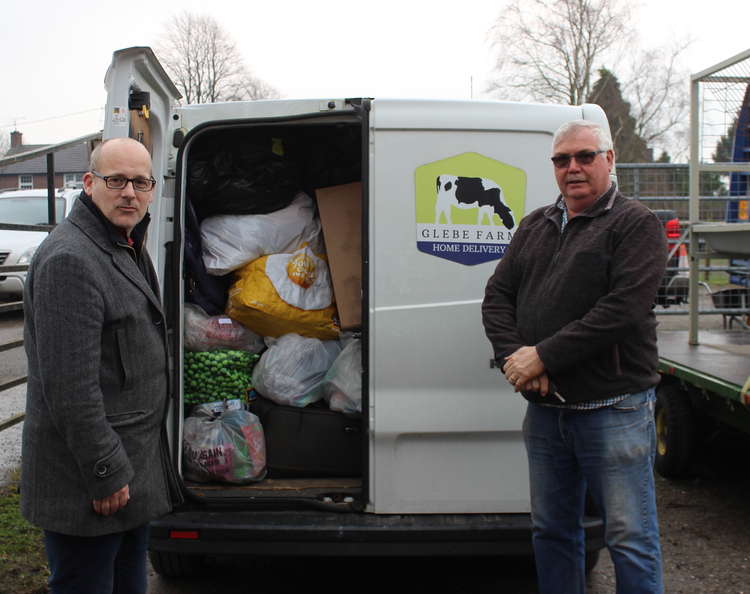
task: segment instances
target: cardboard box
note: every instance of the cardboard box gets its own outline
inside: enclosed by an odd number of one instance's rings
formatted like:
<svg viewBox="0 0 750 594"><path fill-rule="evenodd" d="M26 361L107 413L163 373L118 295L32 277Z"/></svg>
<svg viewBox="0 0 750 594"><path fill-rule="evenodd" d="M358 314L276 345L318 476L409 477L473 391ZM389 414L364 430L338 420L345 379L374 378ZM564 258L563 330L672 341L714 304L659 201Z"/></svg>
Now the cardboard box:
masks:
<svg viewBox="0 0 750 594"><path fill-rule="evenodd" d="M316 195L331 275L335 298L342 330L358 329L361 325L362 284L361 279L362 264L361 243L362 213L362 195L361 182L318 189Z"/></svg>

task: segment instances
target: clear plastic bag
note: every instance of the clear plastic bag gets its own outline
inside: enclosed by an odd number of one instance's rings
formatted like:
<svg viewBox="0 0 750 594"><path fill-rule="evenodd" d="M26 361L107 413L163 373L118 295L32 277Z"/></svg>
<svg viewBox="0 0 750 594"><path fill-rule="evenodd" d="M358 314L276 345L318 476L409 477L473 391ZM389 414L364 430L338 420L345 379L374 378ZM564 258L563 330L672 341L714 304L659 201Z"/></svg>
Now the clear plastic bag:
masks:
<svg viewBox="0 0 750 594"><path fill-rule="evenodd" d="M266 347L262 337L253 332L237 321L225 315L210 316L200 307L194 304L184 304L184 323L185 349L192 351L209 351L219 349L243 350L255 354L259 353Z"/></svg>
<svg viewBox="0 0 750 594"><path fill-rule="evenodd" d="M320 222L314 215L314 205L312 199L304 193L299 193L291 204L285 208L268 214L246 215L218 215L207 218L201 224L202 255L206 271L210 274L220 276L237 269L265 255L291 252L303 244L308 243L319 249Z"/></svg>
<svg viewBox="0 0 750 594"><path fill-rule="evenodd" d="M329 409L347 414L354 414L361 413L362 385L361 343L360 339L353 339L346 345L327 372L323 381L318 388L322 393L322 397L329 403Z"/></svg>
<svg viewBox="0 0 750 594"><path fill-rule="evenodd" d="M275 339L266 338L269 348L263 354L253 370L253 386L259 393L279 404L303 407L322 398L322 393L313 390L323 379L341 350L339 341L323 341L313 338L307 338L291 333Z"/></svg>
<svg viewBox="0 0 750 594"><path fill-rule="evenodd" d="M217 481L236 484L243 484L260 480L266 475L266 453L263 429L257 416L244 409L215 402L195 407L191 416L185 419L183 433L183 471L186 479L201 482Z"/></svg>

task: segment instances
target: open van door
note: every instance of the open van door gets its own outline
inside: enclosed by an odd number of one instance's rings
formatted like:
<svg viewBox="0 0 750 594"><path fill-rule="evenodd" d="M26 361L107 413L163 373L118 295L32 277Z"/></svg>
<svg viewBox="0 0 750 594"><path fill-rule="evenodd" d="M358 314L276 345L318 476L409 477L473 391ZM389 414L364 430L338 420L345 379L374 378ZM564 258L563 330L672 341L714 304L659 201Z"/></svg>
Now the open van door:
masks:
<svg viewBox="0 0 750 594"><path fill-rule="evenodd" d="M131 47L114 52L111 64L105 77L105 86L108 92L104 124L103 139L122 137L131 137L143 143L152 155L153 175L157 182L154 200L149 209L152 217L151 230L147 247L157 271L162 270L165 261L164 242L171 236L172 228L167 226L167 219L172 217L174 202L174 156L176 152L169 137L172 132L172 116L181 94L168 76L151 49L147 47ZM161 238L160 245L156 245L157 238ZM153 228L158 225L158 232Z"/></svg>

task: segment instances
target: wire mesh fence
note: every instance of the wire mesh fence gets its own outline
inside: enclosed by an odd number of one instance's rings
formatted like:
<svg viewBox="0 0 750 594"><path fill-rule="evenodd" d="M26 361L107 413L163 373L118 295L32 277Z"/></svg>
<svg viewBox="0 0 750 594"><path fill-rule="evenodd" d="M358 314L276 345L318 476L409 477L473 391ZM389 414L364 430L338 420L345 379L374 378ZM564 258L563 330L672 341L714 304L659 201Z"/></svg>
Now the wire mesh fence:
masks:
<svg viewBox="0 0 750 594"><path fill-rule="evenodd" d="M642 202L656 213L663 225L668 244L669 252L665 273L657 297L657 314L687 314L689 269L689 164L655 163L617 164L618 185L624 194ZM750 288L750 260L713 255L701 239L699 243L698 263L699 285L705 303L700 307L700 313L722 315L727 327L747 326L750 313L748 292ZM700 173L699 217L701 222L724 222L747 221L750 198L745 184L742 195L732 184L733 173L712 171Z"/></svg>

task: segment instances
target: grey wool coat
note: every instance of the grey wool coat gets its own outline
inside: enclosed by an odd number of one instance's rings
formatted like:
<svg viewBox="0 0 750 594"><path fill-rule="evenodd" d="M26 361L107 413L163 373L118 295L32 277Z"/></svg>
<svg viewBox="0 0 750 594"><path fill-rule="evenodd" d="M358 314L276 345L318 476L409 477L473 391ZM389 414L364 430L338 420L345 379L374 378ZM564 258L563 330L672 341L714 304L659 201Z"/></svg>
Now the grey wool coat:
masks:
<svg viewBox="0 0 750 594"><path fill-rule="evenodd" d="M22 447L21 508L25 519L47 530L71 535L94 536L128 530L171 511L168 483L171 479L163 427L168 394L167 337L154 269L144 246L140 270L124 237L117 243L104 216L79 199L68 217L56 227L38 249L29 270L24 294L25 322L24 340L28 361L28 392ZM126 507L107 517L95 513L91 501L109 496L128 483L130 499Z"/></svg>

